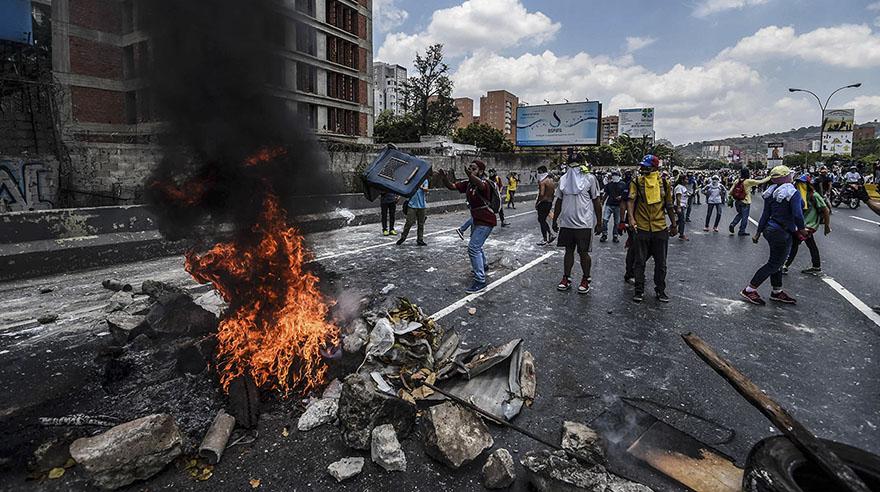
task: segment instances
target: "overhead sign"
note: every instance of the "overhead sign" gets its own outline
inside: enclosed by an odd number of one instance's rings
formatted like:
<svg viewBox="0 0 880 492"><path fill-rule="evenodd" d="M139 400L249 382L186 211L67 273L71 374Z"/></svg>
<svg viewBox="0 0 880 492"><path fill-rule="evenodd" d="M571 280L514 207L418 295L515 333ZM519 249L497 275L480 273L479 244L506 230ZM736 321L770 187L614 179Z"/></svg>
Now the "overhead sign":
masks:
<svg viewBox="0 0 880 492"><path fill-rule="evenodd" d="M854 114L854 109L839 109L835 110L826 110L823 115L822 129L823 133L821 151L821 155L835 155L850 156L852 153Z"/></svg>
<svg viewBox="0 0 880 492"><path fill-rule="evenodd" d="M619 110L619 120L618 135L626 134L633 138L641 138L645 136L653 138L654 134L654 108L639 108L635 109L623 109Z"/></svg>
<svg viewBox="0 0 880 492"><path fill-rule="evenodd" d="M33 44L32 14L31 11L31 0L4 0L0 2L0 40L6 40L20 43Z"/></svg>
<svg viewBox="0 0 880 492"><path fill-rule="evenodd" d="M590 101L562 104L555 104L535 106L521 106L517 108L516 135L516 142L518 146L556 146L579 145L598 145L600 141L599 133L601 114L601 104L597 101Z"/></svg>
<svg viewBox="0 0 880 492"><path fill-rule="evenodd" d="M784 142L769 142L767 149L767 168L771 169L776 166L783 164L784 148Z"/></svg>

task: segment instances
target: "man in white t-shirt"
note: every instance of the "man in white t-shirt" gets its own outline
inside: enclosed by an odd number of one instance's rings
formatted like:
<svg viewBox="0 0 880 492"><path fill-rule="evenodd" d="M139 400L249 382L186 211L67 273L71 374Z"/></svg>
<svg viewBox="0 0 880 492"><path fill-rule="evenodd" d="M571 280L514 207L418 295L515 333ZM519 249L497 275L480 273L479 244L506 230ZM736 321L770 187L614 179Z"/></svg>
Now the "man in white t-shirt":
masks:
<svg viewBox="0 0 880 492"><path fill-rule="evenodd" d="M675 189L673 190L674 200L674 209L677 214L679 227L678 228L678 239L684 241L689 241L689 239L685 234L686 215L688 208L690 193L687 185L688 179L687 175L682 174L677 177Z"/></svg>
<svg viewBox="0 0 880 492"><path fill-rule="evenodd" d="M556 288L561 291L570 290L572 283L570 279L574 261L574 250L578 249L583 276L578 288L578 292L584 294L590 291L590 280L591 259L589 253L593 230L600 230L602 226L601 201L598 179L589 172L589 167L585 162L583 156L578 156L576 161L569 164L569 168L560 180L554 195L556 199L554 210L553 229L559 232L557 246L565 248L564 265L564 276Z"/></svg>

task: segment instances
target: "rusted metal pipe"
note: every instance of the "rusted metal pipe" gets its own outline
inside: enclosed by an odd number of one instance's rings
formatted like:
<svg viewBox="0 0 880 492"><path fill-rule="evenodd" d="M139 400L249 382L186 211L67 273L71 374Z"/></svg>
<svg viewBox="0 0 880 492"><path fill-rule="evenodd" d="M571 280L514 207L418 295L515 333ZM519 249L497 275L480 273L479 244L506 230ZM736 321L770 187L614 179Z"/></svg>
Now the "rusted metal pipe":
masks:
<svg viewBox="0 0 880 492"><path fill-rule="evenodd" d="M221 409L216 416L211 426L208 430L199 448L199 456L205 459L208 463L213 465L218 463L226 447L231 434L235 426L235 418Z"/></svg>

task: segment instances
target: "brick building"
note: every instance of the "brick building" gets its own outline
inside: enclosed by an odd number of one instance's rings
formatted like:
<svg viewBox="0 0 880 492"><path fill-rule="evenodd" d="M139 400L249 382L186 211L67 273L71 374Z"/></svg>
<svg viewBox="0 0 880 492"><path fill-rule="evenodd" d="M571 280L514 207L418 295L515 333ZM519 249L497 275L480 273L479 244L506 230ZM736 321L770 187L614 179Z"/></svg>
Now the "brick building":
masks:
<svg viewBox="0 0 880 492"><path fill-rule="evenodd" d="M876 130L874 126L866 125L859 125L854 127L853 134L853 138L855 142L866 140L871 140L876 138L875 131Z"/></svg>
<svg viewBox="0 0 880 492"><path fill-rule="evenodd" d="M606 145L612 142L618 135L619 117L615 115L607 116L601 118L600 140L600 144Z"/></svg>
<svg viewBox="0 0 880 492"><path fill-rule="evenodd" d="M488 91L486 96L481 96L480 101L480 114L479 121L501 131L512 143L516 144L516 109L518 106L518 99L515 95L504 90Z"/></svg>
<svg viewBox="0 0 880 492"><path fill-rule="evenodd" d="M149 40L142 28L138 5L146 0L32 0L35 7L51 13L51 39L37 39L38 43L51 44L51 74L56 95L56 132L64 145L66 155L61 157L61 184L63 205L87 205L140 202L142 198L142 183L159 156L154 137L164 128L151 104L149 87L144 78L148 68ZM273 45L278 62L267 68L266 91L299 112L321 140L370 143L373 123L372 56L372 0L285 0L275 3L275 15L267 19L267 41Z"/></svg>
<svg viewBox="0 0 880 492"><path fill-rule="evenodd" d="M474 102L471 98L464 97L460 98L454 98L453 102L455 106L461 114L456 122L454 128L457 129L463 128L468 126L474 122L474 116L473 112L474 106Z"/></svg>

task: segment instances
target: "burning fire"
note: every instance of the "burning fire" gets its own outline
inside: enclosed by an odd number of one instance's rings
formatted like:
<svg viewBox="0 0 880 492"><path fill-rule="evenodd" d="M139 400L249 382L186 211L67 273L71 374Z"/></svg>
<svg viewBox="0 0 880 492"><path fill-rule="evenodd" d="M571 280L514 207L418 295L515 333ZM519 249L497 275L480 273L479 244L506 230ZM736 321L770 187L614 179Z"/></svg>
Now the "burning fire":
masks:
<svg viewBox="0 0 880 492"><path fill-rule="evenodd" d="M202 255L190 251L186 256L186 270L200 283L212 282L221 295L230 305L220 322L218 336L218 370L223 388L227 390L232 380L241 375L249 375L258 386L279 391L285 394L293 390L304 394L324 383L327 369L321 354L322 349L338 345L338 328L326 321L328 307L317 287L318 278L302 268L308 255L301 234L287 223L286 216L274 195L267 194L259 220L246 235L241 235L231 242L219 243ZM255 162L264 160L257 153Z"/></svg>
<svg viewBox="0 0 880 492"><path fill-rule="evenodd" d="M278 157L285 155L288 152L281 146L272 148L264 147L262 148L252 155L246 158L244 162L246 166L255 166L260 163L270 161Z"/></svg>

